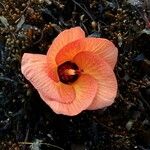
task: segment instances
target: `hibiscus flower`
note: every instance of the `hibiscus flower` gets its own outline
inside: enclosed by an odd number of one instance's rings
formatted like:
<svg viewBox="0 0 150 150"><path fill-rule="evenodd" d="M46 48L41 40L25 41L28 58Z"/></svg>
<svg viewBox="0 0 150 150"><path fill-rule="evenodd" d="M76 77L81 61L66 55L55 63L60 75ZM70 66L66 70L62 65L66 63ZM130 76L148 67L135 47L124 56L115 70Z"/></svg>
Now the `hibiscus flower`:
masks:
<svg viewBox="0 0 150 150"><path fill-rule="evenodd" d="M113 71L115 65L117 60L118 51L112 42L106 39L102 38L85 37L84 31L79 27L75 27L63 31L56 37L48 50L47 55L24 53L22 59L21 66L21 70L26 79L30 81L32 85L36 88L40 96L43 100L54 112L58 114L62 114L71 116L76 115L85 110L94 110L106 107L112 104L116 96L117 90L117 83L115 75Z"/></svg>

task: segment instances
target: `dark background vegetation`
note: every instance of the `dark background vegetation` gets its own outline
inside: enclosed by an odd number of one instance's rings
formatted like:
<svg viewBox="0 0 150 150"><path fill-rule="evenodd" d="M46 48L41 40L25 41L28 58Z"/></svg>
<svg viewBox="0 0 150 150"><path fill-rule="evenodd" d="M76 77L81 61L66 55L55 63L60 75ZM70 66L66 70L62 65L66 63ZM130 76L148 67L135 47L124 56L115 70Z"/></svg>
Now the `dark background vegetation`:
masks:
<svg viewBox="0 0 150 150"><path fill-rule="evenodd" d="M148 0L58 0L0 0L0 150L55 150L63 149L68 150L150 150L150 57L150 1ZM115 71L118 82L118 94L115 103L106 109L94 111L85 111L76 116L72 117L57 115L41 100L37 92L23 76L20 71L20 61L24 52L46 54L48 48L55 37L63 30L75 26L81 26L88 36L109 38L118 47L119 51L118 62Z"/></svg>

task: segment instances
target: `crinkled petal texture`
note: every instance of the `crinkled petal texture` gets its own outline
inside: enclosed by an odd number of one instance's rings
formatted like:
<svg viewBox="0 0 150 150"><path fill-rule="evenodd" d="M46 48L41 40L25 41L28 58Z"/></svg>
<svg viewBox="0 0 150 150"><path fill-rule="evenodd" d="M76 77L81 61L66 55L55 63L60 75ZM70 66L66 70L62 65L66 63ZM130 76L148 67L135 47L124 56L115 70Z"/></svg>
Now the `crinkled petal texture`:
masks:
<svg viewBox="0 0 150 150"><path fill-rule="evenodd" d="M72 42L82 38L85 38L85 34L83 30L79 27L74 27L76 28L72 28L65 30L58 35L54 40L47 53L48 58L50 61L54 61L57 54L63 47Z"/></svg>
<svg viewBox="0 0 150 150"><path fill-rule="evenodd" d="M80 27L76 27L68 30L63 31L58 35L50 47L48 51L47 55L35 54L31 54L25 53L22 58L21 70L24 75L32 84L38 91L42 99L51 107L54 112L58 114L62 114L71 116L79 114L82 111L88 109L93 110L105 107L111 105L114 101L117 91L117 82L113 70L117 60L118 51L117 50L113 43L105 39L99 38L85 38L85 35L83 31ZM71 84L64 84L60 82L57 73L57 66L67 61L72 61L83 71L77 80Z"/></svg>
<svg viewBox="0 0 150 150"><path fill-rule="evenodd" d="M64 84L60 82L57 83L53 81L49 75L49 70L46 59L47 60L45 55L31 54L25 53L23 56L22 61L22 65L21 70L24 75L32 84L38 91L41 97L53 110L55 112L59 114L62 114L71 116L79 114L82 111L89 107L93 100L97 92L97 82L95 79L88 75L81 75L79 79L71 85Z"/></svg>
<svg viewBox="0 0 150 150"><path fill-rule="evenodd" d="M75 92L74 88L70 85L62 84L61 82L57 83L52 80L49 74L49 71L50 69L48 65L47 60L45 55L35 54L31 54L25 53L22 58L21 70L24 75L32 84L38 91L39 92L41 97L46 97L48 98L43 100L45 101L50 100L54 100L63 103L71 103L75 98Z"/></svg>
<svg viewBox="0 0 150 150"><path fill-rule="evenodd" d="M118 51L114 44L110 41L106 39L100 38L84 38L79 40L78 40L71 43L62 48L59 52L56 57L56 61L58 65L66 61L73 59L74 56L80 52L85 51L89 51L94 53L100 57L98 58L103 58L113 69L115 65L117 60L118 52Z"/></svg>
<svg viewBox="0 0 150 150"><path fill-rule="evenodd" d="M98 90L95 98L92 103L88 108L89 110L93 110L105 107L110 105L113 103L116 96L117 90L117 83L115 75L110 65L103 59L91 52L80 52L74 57L73 61L78 65L80 69L82 69L84 74L87 74L96 79L98 84Z"/></svg>
<svg viewBox="0 0 150 150"><path fill-rule="evenodd" d="M53 101L47 97L43 95L41 96L44 101L52 108L54 112L58 114L62 114L70 116L73 116L78 114L82 111L88 108L91 104L97 92L97 85L98 85L96 80L90 76L88 75L81 75L81 76L73 85L73 86L75 90L76 96L74 100L70 103L67 104L58 102L57 101Z"/></svg>
<svg viewBox="0 0 150 150"><path fill-rule="evenodd" d="M56 74L56 70L57 64L56 66L55 58L58 52L65 46L70 43L79 39L85 38L85 34L83 30L79 27L74 27L76 28L72 28L65 30L58 35L54 40L47 53L48 62L51 67L52 65L52 68L50 72L52 76L53 80L56 80L54 81L58 82L58 76Z"/></svg>

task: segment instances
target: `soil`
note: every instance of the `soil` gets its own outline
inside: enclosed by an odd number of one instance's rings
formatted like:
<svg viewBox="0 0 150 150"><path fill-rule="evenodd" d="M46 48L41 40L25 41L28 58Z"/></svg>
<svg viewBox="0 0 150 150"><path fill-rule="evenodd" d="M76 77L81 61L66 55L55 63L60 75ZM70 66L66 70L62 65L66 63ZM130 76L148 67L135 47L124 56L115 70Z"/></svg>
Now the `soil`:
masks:
<svg viewBox="0 0 150 150"><path fill-rule="evenodd" d="M150 73L150 12L150 2L147 0L86 0L37 0L0 0L0 150L58 150L135 150L150 150ZM27 81L21 73L20 68L21 57L25 52L46 54L46 53L54 38L63 30L74 26L80 26L85 32L87 36L106 38L114 42L119 51L118 61L115 69L115 73L118 81L118 93L114 104L107 108L94 111L85 111L78 115L73 117L64 116L55 114L41 99L34 87Z"/></svg>

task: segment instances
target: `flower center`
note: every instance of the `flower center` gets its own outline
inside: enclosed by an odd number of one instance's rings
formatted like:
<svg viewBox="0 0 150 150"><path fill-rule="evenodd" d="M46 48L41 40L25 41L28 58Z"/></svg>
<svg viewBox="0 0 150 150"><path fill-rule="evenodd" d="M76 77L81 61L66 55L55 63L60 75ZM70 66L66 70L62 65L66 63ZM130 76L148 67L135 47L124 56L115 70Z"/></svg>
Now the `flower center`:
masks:
<svg viewBox="0 0 150 150"><path fill-rule="evenodd" d="M80 75L81 71L80 69L79 71L79 67L74 63L70 61L67 61L58 66L57 70L60 81L66 84L72 83L76 81Z"/></svg>

